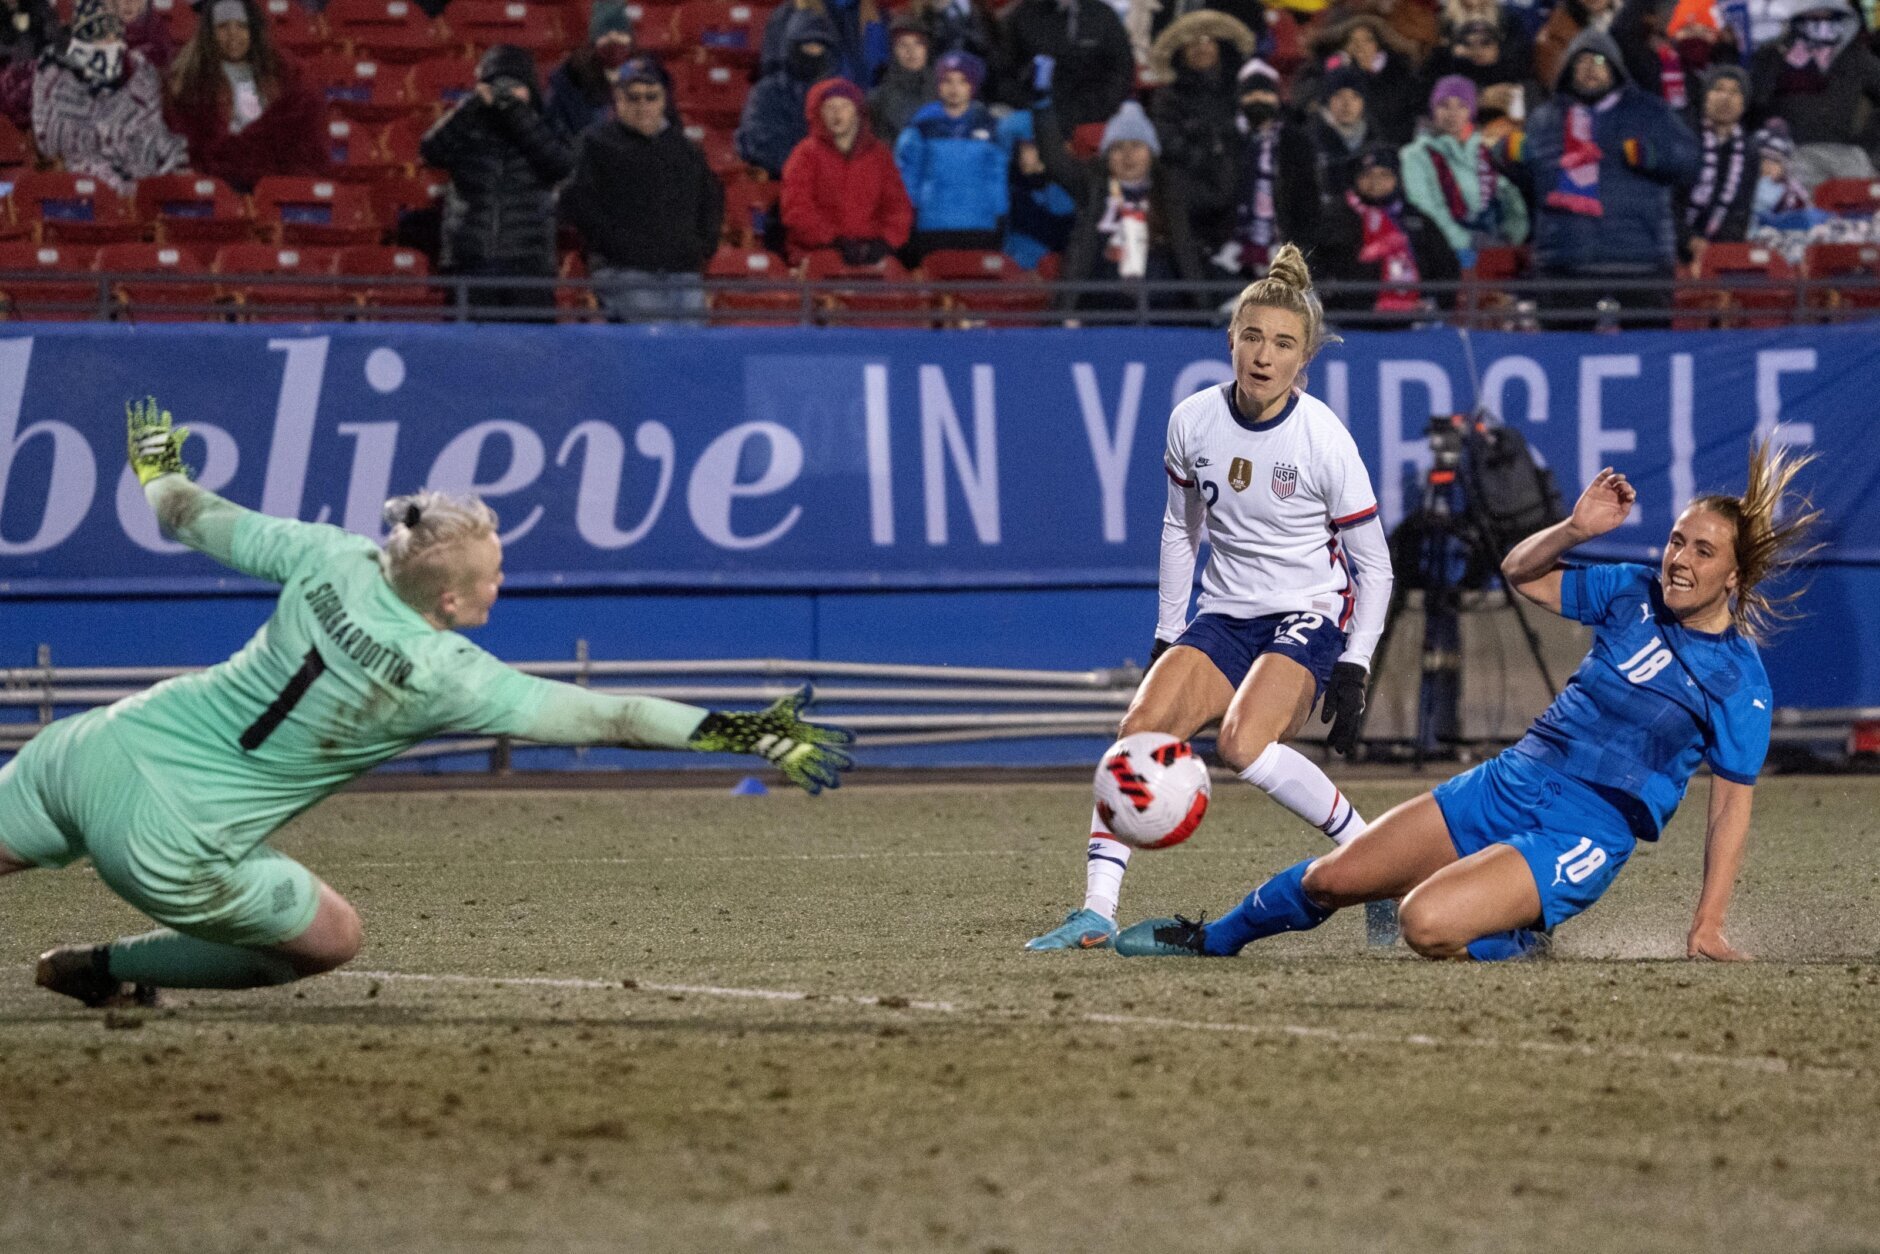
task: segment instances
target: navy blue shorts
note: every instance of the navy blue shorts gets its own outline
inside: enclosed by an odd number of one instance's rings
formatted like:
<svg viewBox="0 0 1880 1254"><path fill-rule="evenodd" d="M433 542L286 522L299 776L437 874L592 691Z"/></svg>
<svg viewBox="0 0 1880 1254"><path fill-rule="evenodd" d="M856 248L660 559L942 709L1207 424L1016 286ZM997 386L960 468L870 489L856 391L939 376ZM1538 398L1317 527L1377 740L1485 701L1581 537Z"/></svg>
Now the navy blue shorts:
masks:
<svg viewBox="0 0 1880 1254"><path fill-rule="evenodd" d="M1543 923L1549 929L1587 909L1608 889L1636 845L1635 828L1624 813L1593 787L1519 753L1505 752L1439 785L1432 793L1448 826L1450 837L1459 857L1466 857L1492 845L1505 844L1519 851L1528 864L1540 895Z"/></svg>
<svg viewBox="0 0 1880 1254"><path fill-rule="evenodd" d="M1313 611L1242 618L1209 613L1198 615L1175 643L1202 650L1237 690L1258 657L1267 652L1282 654L1303 666L1315 677L1315 700L1322 691L1346 645L1346 636L1333 618Z"/></svg>

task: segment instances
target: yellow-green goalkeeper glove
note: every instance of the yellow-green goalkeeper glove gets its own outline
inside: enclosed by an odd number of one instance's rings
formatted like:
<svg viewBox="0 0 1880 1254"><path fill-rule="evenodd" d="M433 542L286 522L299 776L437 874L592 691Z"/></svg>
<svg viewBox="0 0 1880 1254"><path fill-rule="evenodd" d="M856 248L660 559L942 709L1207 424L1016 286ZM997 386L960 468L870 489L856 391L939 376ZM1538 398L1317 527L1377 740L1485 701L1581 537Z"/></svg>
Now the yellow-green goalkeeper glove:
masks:
<svg viewBox="0 0 1880 1254"><path fill-rule="evenodd" d="M804 721L799 714L813 699L812 687L807 684L758 713L711 711L689 738L689 746L695 750L747 753L763 757L778 767L789 781L815 795L825 788L839 788L841 772L855 765L851 756L834 746L851 743L854 737L848 730Z"/></svg>
<svg viewBox="0 0 1880 1254"><path fill-rule="evenodd" d="M170 411L161 410L154 396L143 401L126 403L128 459L142 486L165 474L189 475L189 469L182 461L181 450L188 433L188 427L173 427Z"/></svg>

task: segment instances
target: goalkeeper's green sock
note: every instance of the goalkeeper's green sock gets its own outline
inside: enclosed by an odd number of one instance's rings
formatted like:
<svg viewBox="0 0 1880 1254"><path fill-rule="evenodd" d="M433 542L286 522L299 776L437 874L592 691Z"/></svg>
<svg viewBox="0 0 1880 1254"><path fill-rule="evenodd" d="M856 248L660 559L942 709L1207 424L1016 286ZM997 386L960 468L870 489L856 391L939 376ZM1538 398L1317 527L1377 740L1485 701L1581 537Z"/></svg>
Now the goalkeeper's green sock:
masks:
<svg viewBox="0 0 1880 1254"><path fill-rule="evenodd" d="M261 950L195 939L166 928L138 936L121 938L109 944L109 974L115 979L165 988L203 988L236 989L280 985L301 978L287 957Z"/></svg>

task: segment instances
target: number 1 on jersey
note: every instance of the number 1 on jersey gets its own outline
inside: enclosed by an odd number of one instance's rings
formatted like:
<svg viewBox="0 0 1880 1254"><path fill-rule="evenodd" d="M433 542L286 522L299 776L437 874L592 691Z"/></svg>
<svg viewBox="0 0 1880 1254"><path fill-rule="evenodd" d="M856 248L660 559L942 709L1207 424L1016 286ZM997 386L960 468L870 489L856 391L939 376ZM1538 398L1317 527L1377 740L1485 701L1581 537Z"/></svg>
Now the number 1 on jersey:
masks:
<svg viewBox="0 0 1880 1254"><path fill-rule="evenodd" d="M310 648L298 670L291 676L280 692L255 721L242 734L238 742L244 751L253 751L268 739L300 701L314 681L325 671L326 665L317 648Z"/></svg>

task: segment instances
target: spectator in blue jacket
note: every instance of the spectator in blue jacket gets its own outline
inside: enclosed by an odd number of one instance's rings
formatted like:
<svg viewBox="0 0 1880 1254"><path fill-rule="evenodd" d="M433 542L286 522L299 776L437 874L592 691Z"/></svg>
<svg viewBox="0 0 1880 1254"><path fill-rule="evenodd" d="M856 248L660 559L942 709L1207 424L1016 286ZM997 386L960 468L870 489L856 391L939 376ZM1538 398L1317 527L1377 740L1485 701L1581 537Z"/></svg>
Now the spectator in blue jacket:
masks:
<svg viewBox="0 0 1880 1254"><path fill-rule="evenodd" d="M778 179L792 150L809 134L804 106L811 86L835 75L835 30L826 17L813 8L792 9L788 26L787 53L781 66L759 80L747 96L734 140L739 157Z"/></svg>
<svg viewBox="0 0 1880 1254"><path fill-rule="evenodd" d="M1588 28L1570 43L1557 79L1555 96L1534 110L1527 131L1508 145L1508 156L1523 169L1537 201L1533 235L1537 271L1546 278L1604 281L1606 287L1553 292L1545 299L1554 308L1591 309L1608 291L1622 308L1641 311L1623 322L1639 326L1665 325L1677 255L1677 233L1673 215L1673 192L1697 182L1703 156L1694 135L1668 104L1631 84L1618 46L1606 32ZM1550 325L1591 325L1593 318L1553 319Z"/></svg>
<svg viewBox="0 0 1880 1254"><path fill-rule="evenodd" d="M873 84L890 55L890 27L874 0L789 0L773 11L766 24L761 43L760 74L767 75L785 65L791 44L791 24L799 13L812 12L823 16L830 24L831 71L865 88Z"/></svg>
<svg viewBox="0 0 1880 1254"><path fill-rule="evenodd" d="M1047 255L1062 253L1068 243L1077 216L1077 204L1068 191L1052 179L1040 155L1031 111L1016 111L1000 121L1001 141L1012 154L1009 172L1009 208L1003 251L1025 270L1036 270Z"/></svg>
<svg viewBox="0 0 1880 1254"><path fill-rule="evenodd" d="M1006 172L1008 153L994 118L976 96L985 79L985 63L971 53L949 52L936 65L938 99L919 110L897 140L893 155L916 211L915 233L908 246L914 261L940 248L997 249L1001 246L1001 227L1009 206Z"/></svg>

